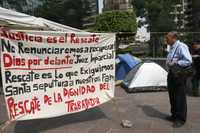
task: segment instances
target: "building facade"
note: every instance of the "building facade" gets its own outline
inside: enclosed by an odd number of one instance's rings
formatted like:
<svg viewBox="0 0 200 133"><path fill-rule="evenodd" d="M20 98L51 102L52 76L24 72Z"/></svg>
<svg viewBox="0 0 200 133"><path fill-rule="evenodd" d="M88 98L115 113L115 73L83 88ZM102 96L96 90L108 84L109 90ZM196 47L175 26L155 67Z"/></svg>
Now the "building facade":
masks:
<svg viewBox="0 0 200 133"><path fill-rule="evenodd" d="M83 2L87 2L87 6L90 6L87 8L89 8L88 12L88 16L86 16L83 20L83 27L85 28L93 26L95 23L95 19L96 15L100 14L99 13L99 9L98 0L83 0Z"/></svg>
<svg viewBox="0 0 200 133"><path fill-rule="evenodd" d="M179 31L183 31L191 29L192 17L192 0L181 0L180 3L177 4L173 6L173 12L172 10L171 15L173 15L174 19L174 21L176 24L177 30Z"/></svg>
<svg viewBox="0 0 200 133"><path fill-rule="evenodd" d="M104 6L103 11L120 10L132 10L133 9L132 4L131 5L132 0L104 0L104 4L103 2Z"/></svg>

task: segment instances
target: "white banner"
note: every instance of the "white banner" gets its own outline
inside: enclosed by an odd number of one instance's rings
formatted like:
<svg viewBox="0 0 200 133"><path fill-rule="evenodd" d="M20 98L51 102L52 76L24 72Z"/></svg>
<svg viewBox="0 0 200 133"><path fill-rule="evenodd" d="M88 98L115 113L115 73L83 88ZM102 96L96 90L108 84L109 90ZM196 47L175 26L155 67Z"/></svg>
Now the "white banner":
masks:
<svg viewBox="0 0 200 133"><path fill-rule="evenodd" d="M0 31L1 57L1 65L3 89L7 106L8 113L10 120L23 120L55 117L78 112L95 107L110 100L110 99L114 97L115 67L115 51L114 46L115 38L115 34L93 33L67 33L51 31L50 32L36 31Z"/></svg>

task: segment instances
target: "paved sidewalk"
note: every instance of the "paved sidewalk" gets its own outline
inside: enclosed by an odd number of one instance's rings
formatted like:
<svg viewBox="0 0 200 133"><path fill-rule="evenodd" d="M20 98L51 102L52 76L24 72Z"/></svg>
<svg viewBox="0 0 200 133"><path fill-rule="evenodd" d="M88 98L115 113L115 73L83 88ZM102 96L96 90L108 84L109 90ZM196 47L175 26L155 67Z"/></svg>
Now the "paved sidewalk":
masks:
<svg viewBox="0 0 200 133"><path fill-rule="evenodd" d="M167 92L140 93L132 94L127 94L124 90L117 86L116 91L115 99L96 108L79 113L64 116L50 119L37 120L23 121L15 122L9 125L2 133L200 133L200 97L188 97L188 120L186 124L182 127L177 129L172 128L172 123L164 119L169 113L169 107L168 96ZM1 94L0 99L0 123L8 118L7 117L3 97ZM133 127L129 128L123 128L120 124L123 119L129 120L133 122Z"/></svg>

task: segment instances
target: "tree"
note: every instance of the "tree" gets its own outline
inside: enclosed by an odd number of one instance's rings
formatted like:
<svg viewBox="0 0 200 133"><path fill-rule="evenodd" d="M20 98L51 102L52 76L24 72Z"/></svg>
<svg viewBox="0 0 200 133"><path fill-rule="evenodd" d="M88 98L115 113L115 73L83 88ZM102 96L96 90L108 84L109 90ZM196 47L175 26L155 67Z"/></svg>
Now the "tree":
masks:
<svg viewBox="0 0 200 133"><path fill-rule="evenodd" d="M193 0L192 3L192 12L193 19L192 22L193 20L192 24L193 22L192 30L195 31L200 32L200 1L198 0Z"/></svg>
<svg viewBox="0 0 200 133"><path fill-rule="evenodd" d="M27 1L25 0L5 0L7 1L3 0L0 0L0 6L8 9L14 9L18 11L23 12L24 11L24 7L27 6Z"/></svg>
<svg viewBox="0 0 200 133"><path fill-rule="evenodd" d="M165 1L167 0L146 0L145 7L145 8L147 11L147 15L149 23L149 27L151 32L167 32L176 29L174 20L173 19L172 15L170 15L170 11L171 12L174 10L172 9L173 1L171 0Z"/></svg>
<svg viewBox="0 0 200 133"><path fill-rule="evenodd" d="M105 12L97 16L96 20L95 29L96 31L107 32L135 32L137 30L137 26L136 17L135 13L131 11L124 11L114 10L116 11L111 11Z"/></svg>
<svg viewBox="0 0 200 133"><path fill-rule="evenodd" d="M35 15L39 17L43 17L50 20L63 24L78 28L82 28L84 16L85 17L89 15L89 11L91 10L88 5L88 0L46 0L43 5L39 6L35 11Z"/></svg>
<svg viewBox="0 0 200 133"><path fill-rule="evenodd" d="M145 17L145 0L133 0L131 1L134 8L135 13L136 11L136 16L141 17Z"/></svg>
<svg viewBox="0 0 200 133"><path fill-rule="evenodd" d="M192 32L200 32L200 7L199 9L200 5L200 1L198 0L193 0L192 3L191 7L192 9L192 24L191 22L192 29L191 27L192 31ZM199 38L200 34L198 33L194 34L196 33L193 33L193 37L192 35L193 41L199 40Z"/></svg>
<svg viewBox="0 0 200 133"><path fill-rule="evenodd" d="M163 34L160 34L160 32L167 32L171 31L176 30L176 25L174 21L174 19L170 13L171 12L173 11L172 5L176 4L178 0L138 0L134 0L133 3L134 6L137 13L138 17L142 17L141 16L146 18L146 20L145 24L148 24L147 29L151 32L151 36L149 44L150 44L150 55L157 56L159 56L162 51L161 50L163 46L162 47ZM156 33L157 31L157 35Z"/></svg>

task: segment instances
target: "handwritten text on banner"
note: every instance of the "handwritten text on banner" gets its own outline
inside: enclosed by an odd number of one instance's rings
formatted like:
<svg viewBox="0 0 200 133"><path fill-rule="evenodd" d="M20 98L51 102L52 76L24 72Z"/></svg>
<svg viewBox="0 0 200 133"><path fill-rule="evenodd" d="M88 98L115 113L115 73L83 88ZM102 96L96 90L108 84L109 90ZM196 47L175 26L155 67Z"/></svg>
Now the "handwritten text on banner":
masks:
<svg viewBox="0 0 200 133"><path fill-rule="evenodd" d="M1 57L1 66L3 87L8 113L10 120L23 120L45 118L49 118L82 111L91 108L95 107L110 100L110 99L114 97L115 65L115 53L114 46L115 36L114 34L86 33L67 33L59 32L29 31L0 31Z"/></svg>

